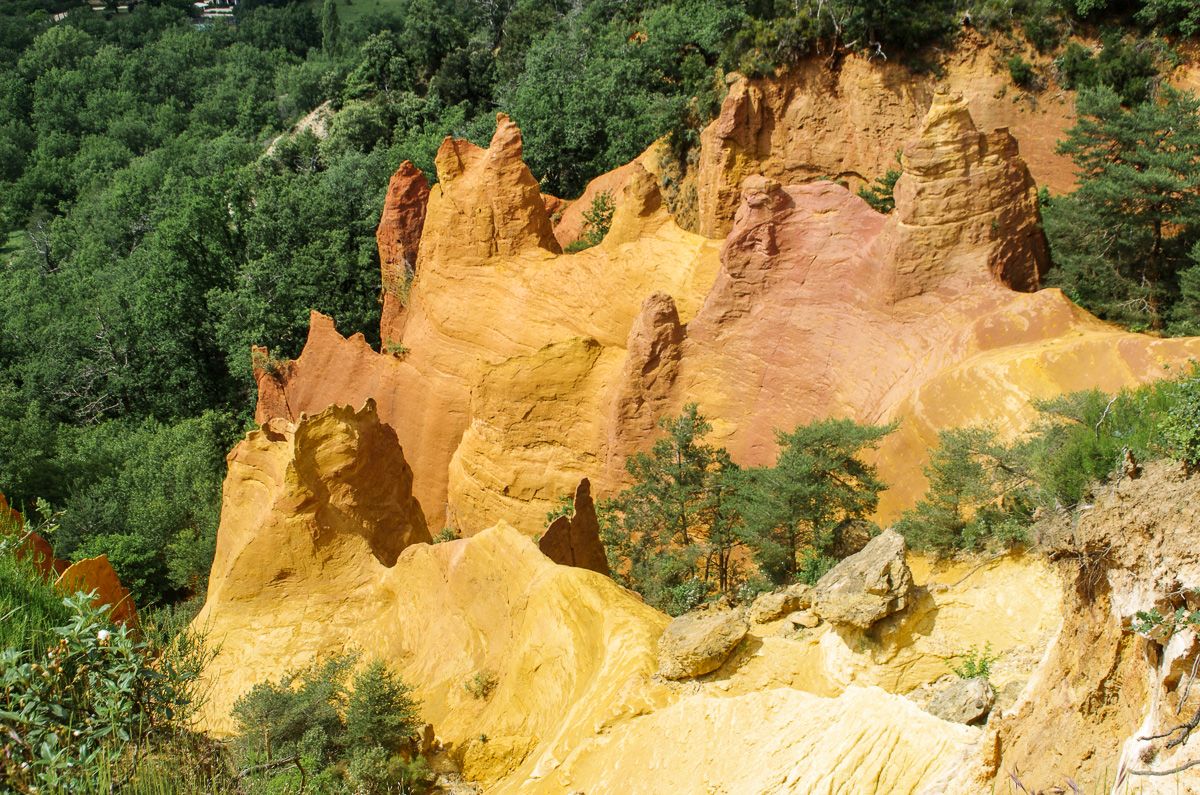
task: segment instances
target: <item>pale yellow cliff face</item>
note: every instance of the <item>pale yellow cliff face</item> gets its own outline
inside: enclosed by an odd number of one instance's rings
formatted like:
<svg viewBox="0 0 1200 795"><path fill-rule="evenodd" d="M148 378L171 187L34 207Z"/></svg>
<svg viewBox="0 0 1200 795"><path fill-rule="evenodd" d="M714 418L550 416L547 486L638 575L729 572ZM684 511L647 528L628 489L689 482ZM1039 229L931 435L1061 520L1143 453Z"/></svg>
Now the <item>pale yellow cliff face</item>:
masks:
<svg viewBox="0 0 1200 795"><path fill-rule="evenodd" d="M1057 583L1044 564L1026 558L1003 558L982 565L935 570L916 560L918 584L929 589L910 617L871 634L839 634L826 625L796 633L783 621L757 626L726 665L698 682L668 683L656 678L658 637L669 620L603 574L552 563L528 536L503 523L463 540L429 544L396 441L370 405L358 411L341 407L250 433L231 455L217 556L206 606L196 621L217 655L204 674L212 687L202 723L219 734L236 730L231 707L249 687L325 656L350 651L385 660L415 689L423 714L466 775L494 792L599 793L929 791L973 753L981 731L934 719L902 696L947 674L949 660L986 640L1012 662L998 671L998 683L1026 679L1059 622ZM464 687L478 672L494 675L496 688L481 700Z"/></svg>

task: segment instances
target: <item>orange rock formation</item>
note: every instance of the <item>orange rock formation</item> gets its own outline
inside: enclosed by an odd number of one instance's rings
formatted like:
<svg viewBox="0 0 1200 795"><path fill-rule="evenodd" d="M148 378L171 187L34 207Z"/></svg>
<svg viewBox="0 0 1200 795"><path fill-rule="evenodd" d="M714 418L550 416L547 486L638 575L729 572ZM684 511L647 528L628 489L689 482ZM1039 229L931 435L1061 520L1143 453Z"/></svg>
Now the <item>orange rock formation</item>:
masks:
<svg viewBox="0 0 1200 795"><path fill-rule="evenodd" d="M424 174L406 159L390 179L383 209L376 234L383 290L383 302L380 337L385 342L402 339L404 304L408 287L414 275L429 194L429 186Z"/></svg>
<svg viewBox="0 0 1200 795"><path fill-rule="evenodd" d="M800 63L782 77L750 80L734 75L718 118L703 131L701 156L696 174L700 234L719 238L727 235L740 200L740 188L744 177L758 173L789 185L823 178L846 182L853 190L898 167L895 155L917 135L938 86L963 96L973 118L986 129L1011 128L1020 145L1035 180L1059 193L1072 189L1075 180L1070 159L1056 152L1056 144L1074 122L1074 98L1062 92L1033 97L1014 89L1007 71L996 66L1003 59L999 50L966 31L963 43L949 56L939 76L917 74L902 65L855 54L848 55L832 70L824 60L814 59Z"/></svg>
<svg viewBox="0 0 1200 795"><path fill-rule="evenodd" d="M95 592L91 603L97 607L108 606L109 616L114 622L131 625L137 625L137 612L130 593L121 583L105 554L97 557L82 559L70 564L59 576L55 584L57 589L62 593Z"/></svg>
<svg viewBox="0 0 1200 795"><path fill-rule="evenodd" d="M1163 376L1163 366L1200 355L1200 341L1136 336L1099 322L1054 290L1034 291L1046 266L1046 248L1037 223L1036 189L1009 132L978 132L964 100L941 90L904 155L894 214L882 217L845 188L827 181L789 187L759 174L745 179L736 218L723 247L678 228L664 208L654 176L635 162L627 172L610 233L601 245L575 255L560 256L536 182L521 161L518 129L502 116L489 150L447 139L438 154L439 184L432 189L403 336L404 359L375 353L361 338L341 338L330 319L315 315L308 343L298 360L260 375L259 421L376 400L382 421L394 429L416 474L414 488L431 526L451 525L468 535L505 518L530 535L542 530L541 517L587 476L602 496L622 485L624 457L652 442L656 420L694 400L714 423L714 436L743 464L770 463L775 455L774 430L829 416L901 424L878 453L882 473L893 486L880 505L884 521L912 503L924 487L920 466L939 429L986 422L1014 434L1034 416L1029 400L1092 387L1111 390Z"/></svg>
<svg viewBox="0 0 1200 795"><path fill-rule="evenodd" d="M580 482L572 501L573 514L559 516L550 524L537 543L540 551L556 563L584 568L606 575L610 573L604 546L601 541L595 507L590 494L590 482L585 478Z"/></svg>

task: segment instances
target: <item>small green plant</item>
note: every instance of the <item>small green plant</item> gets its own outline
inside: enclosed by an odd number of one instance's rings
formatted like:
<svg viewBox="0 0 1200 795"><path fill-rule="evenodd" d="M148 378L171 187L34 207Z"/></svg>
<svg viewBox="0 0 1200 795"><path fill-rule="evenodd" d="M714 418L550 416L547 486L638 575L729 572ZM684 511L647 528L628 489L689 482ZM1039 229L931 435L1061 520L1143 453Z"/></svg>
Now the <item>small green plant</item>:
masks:
<svg viewBox="0 0 1200 795"><path fill-rule="evenodd" d="M1172 391L1173 400L1160 424L1163 445L1170 456L1184 464L1185 470L1189 473L1195 472L1200 466L1200 365L1193 363L1190 374L1175 385Z"/></svg>
<svg viewBox="0 0 1200 795"><path fill-rule="evenodd" d="M398 358L402 358L407 355L410 351L408 347L397 341L389 339L384 342L383 348L384 352Z"/></svg>
<svg viewBox="0 0 1200 795"><path fill-rule="evenodd" d="M461 537L455 528L447 526L445 527L438 533L432 537L432 543L437 544L457 540Z"/></svg>
<svg viewBox="0 0 1200 795"><path fill-rule="evenodd" d="M968 649L966 653L959 655L960 663L950 665L951 671L962 679L973 679L977 678L989 680L992 670L992 665L998 660L1000 655L992 653L990 641L980 651L974 645Z"/></svg>
<svg viewBox="0 0 1200 795"><path fill-rule="evenodd" d="M885 214L892 212L895 208L894 191L895 184L902 175L902 171L895 169L889 169L883 177L878 177L872 185L865 185L858 190L858 195L862 198L876 211ZM899 159L899 152L896 158Z"/></svg>
<svg viewBox="0 0 1200 795"><path fill-rule="evenodd" d="M561 495L555 507L546 513L546 525L550 524L560 517L564 516L571 517L574 513L574 499L572 495Z"/></svg>
<svg viewBox="0 0 1200 795"><path fill-rule="evenodd" d="M1038 75L1033 65L1018 54L1014 54L1007 61L1007 67L1011 78L1014 84L1026 90L1035 90L1039 84Z"/></svg>
<svg viewBox="0 0 1200 795"><path fill-rule="evenodd" d="M70 618L54 630L59 640L39 654L20 648L0 649L0 725L4 738L0 760L0 777L17 792L89 792L99 771L110 771L115 781L133 776L151 741L160 741L184 730L201 700L198 677L208 658L201 642L188 633L157 649L122 625L112 625L105 607L93 605L91 595L79 593L62 600Z"/></svg>
<svg viewBox="0 0 1200 795"><path fill-rule="evenodd" d="M610 192L606 191L597 194L593 199L588 210L583 212L584 230L580 238L566 247L567 253L576 253L599 244L607 234L610 229L615 208L615 204Z"/></svg>
<svg viewBox="0 0 1200 795"><path fill-rule="evenodd" d="M477 672L469 679L464 684L464 689L473 697L478 700L484 700L488 698L498 684L498 679L495 673L489 670L482 670Z"/></svg>

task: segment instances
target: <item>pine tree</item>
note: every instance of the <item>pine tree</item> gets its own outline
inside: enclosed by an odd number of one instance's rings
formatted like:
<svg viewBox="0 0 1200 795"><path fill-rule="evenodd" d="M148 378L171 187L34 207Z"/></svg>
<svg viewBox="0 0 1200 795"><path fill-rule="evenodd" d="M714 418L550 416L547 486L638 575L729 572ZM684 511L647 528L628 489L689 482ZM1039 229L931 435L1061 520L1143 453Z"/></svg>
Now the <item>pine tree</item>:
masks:
<svg viewBox="0 0 1200 795"><path fill-rule="evenodd" d="M1200 233L1200 101L1193 95L1164 87L1159 98L1125 109L1116 91L1104 86L1079 93L1078 121L1058 150L1074 158L1080 188L1067 199L1055 201L1046 216L1058 273L1051 278L1072 293L1081 295L1087 307L1117 319L1141 319L1152 328L1161 330L1175 295L1178 272L1187 262L1187 250ZM1099 305L1088 303L1089 295L1100 299Z"/></svg>
<svg viewBox="0 0 1200 795"><path fill-rule="evenodd" d="M777 582L791 582L804 570L812 580L829 568L836 529L846 521L864 518L877 508L879 494L886 485L878 478L876 467L859 459L862 452L873 447L895 427L862 425L848 419L820 421L777 434L780 452L775 466L746 470L740 479L738 506L746 525L746 534L763 571Z"/></svg>
<svg viewBox="0 0 1200 795"><path fill-rule="evenodd" d="M643 594L649 603L674 614L693 608L712 588L724 592L735 586L735 551L741 544L738 519L733 510L731 478L737 468L726 451L700 441L712 429L693 403L678 417L659 421L667 436L658 440L650 451L630 457L625 464L634 484L600 506L604 538L613 569L626 584Z"/></svg>

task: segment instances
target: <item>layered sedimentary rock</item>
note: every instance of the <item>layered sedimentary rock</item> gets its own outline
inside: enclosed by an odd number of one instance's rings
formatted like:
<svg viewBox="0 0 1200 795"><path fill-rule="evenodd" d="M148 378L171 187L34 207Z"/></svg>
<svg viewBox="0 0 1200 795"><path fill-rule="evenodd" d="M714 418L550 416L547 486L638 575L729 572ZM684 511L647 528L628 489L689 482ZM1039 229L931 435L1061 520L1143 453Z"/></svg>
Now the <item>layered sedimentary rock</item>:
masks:
<svg viewBox="0 0 1200 795"><path fill-rule="evenodd" d="M1148 640L1131 632L1130 625L1138 612L1154 608L1169 616L1176 608L1200 609L1200 478L1187 477L1178 463L1151 463L1138 479L1122 478L1099 489L1093 506L1073 522L1067 516L1051 523L1041 539L1058 562L1064 584L1064 621L1059 635L1018 704L990 727L978 780L1013 775L1031 791L1052 791L1074 780L1087 789L1106 785L1114 791L1200 794L1200 767L1171 776L1145 775L1136 771L1166 771L1196 759L1195 741L1167 747L1179 734L1152 740L1197 715L1197 695L1188 691L1200 638L1192 630Z"/></svg>
<svg viewBox="0 0 1200 795"><path fill-rule="evenodd" d="M733 227L722 246L678 228L664 207L655 177L636 162L626 172L611 230L599 247L561 256L536 182L520 159L520 132L502 116L489 150L449 139L441 148L405 321L403 358L376 353L360 338L344 339L329 319L316 315L301 358L260 375L259 421L375 399L382 420L394 429L417 476L414 487L431 526L449 525L468 535L503 519L529 534L542 532L542 517L585 476L603 497L623 484L625 457L652 444L658 420L695 401L714 426L713 437L746 466L773 462L776 430L833 415L900 425L878 450L880 470L892 487L880 503L883 522L913 503L924 487L921 465L940 429L983 423L1014 434L1034 417L1030 401L1088 387L1112 390L1162 377L1165 366L1200 355L1200 341L1136 336L1099 322L1054 290L1034 291L1046 266L1046 246L1038 227L1036 189L1009 133L978 131L961 96L938 90L915 137L904 150L894 213L881 216L850 191L830 181L788 186L763 174L745 178Z"/></svg>

